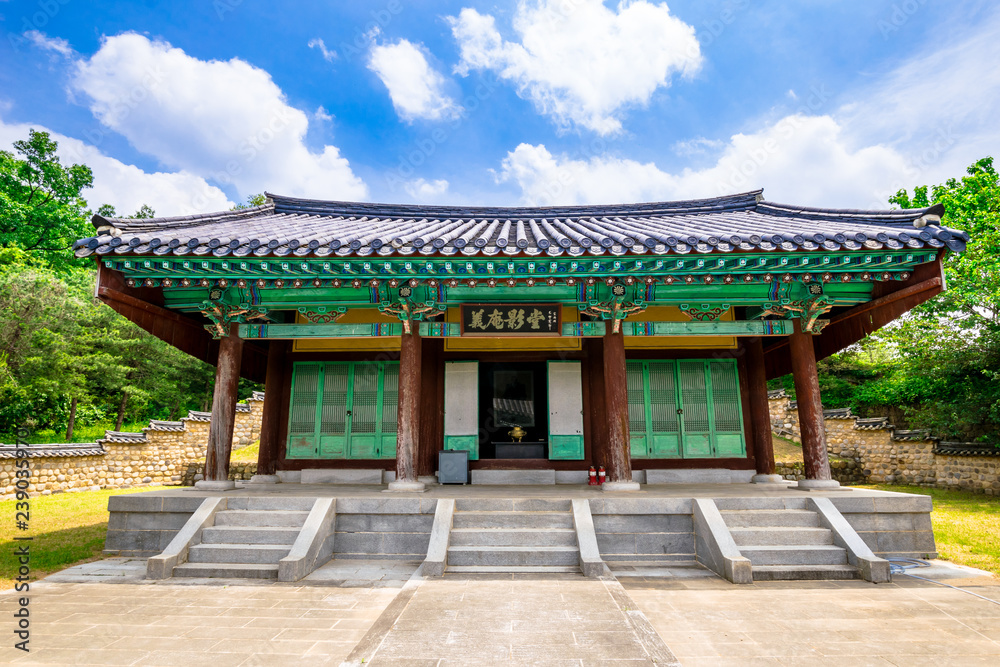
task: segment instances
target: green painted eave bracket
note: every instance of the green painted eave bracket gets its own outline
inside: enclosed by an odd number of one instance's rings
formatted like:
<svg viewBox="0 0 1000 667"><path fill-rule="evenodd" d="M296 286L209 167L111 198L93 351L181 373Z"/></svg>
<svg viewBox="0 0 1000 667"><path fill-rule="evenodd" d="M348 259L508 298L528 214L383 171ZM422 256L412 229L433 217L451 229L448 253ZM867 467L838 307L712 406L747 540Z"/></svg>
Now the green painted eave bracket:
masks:
<svg viewBox="0 0 1000 667"><path fill-rule="evenodd" d="M833 273L902 272L937 258L935 250L873 250L864 251L822 252L818 251L733 253L640 258L619 258L614 256L504 259L479 258L467 261L442 258L398 258L362 261L356 259L317 259L173 257L106 257L101 260L106 267L122 272L128 277L178 280L210 278L253 279L304 278L339 279L349 287L356 281L380 280L401 282L409 279L447 281L527 279L534 278L564 280L568 277L582 278L691 276L721 278L729 274L740 281L748 275L763 278L765 274L789 275Z"/></svg>

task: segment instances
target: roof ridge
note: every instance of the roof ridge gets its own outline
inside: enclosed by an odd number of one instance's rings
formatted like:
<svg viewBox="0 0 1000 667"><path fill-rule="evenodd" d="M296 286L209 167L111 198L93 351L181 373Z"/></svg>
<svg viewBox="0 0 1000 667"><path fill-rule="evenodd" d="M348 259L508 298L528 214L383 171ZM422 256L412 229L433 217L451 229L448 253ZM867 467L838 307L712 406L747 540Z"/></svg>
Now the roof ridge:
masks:
<svg viewBox="0 0 1000 667"><path fill-rule="evenodd" d="M644 214L651 215L673 211L723 210L755 207L761 199L762 189L716 197L684 200L592 205L594 204L546 206L433 206L414 204L399 204L368 202L355 202L301 198L265 193L269 200L274 201L275 212L290 211L302 212L311 211L322 212L334 209L340 214L411 218L416 217L477 218L536 218L587 217L622 214Z"/></svg>
<svg viewBox="0 0 1000 667"><path fill-rule="evenodd" d="M174 229L181 229L211 221L227 219L238 219L244 217L254 217L260 213L274 211L274 205L271 201L263 205L233 210L194 214L182 216L175 216L144 218L121 218L107 217L95 213L91 218L91 224L98 229L103 226L109 226L124 230L133 230L140 231L154 221L156 222L155 229L162 229L166 227Z"/></svg>

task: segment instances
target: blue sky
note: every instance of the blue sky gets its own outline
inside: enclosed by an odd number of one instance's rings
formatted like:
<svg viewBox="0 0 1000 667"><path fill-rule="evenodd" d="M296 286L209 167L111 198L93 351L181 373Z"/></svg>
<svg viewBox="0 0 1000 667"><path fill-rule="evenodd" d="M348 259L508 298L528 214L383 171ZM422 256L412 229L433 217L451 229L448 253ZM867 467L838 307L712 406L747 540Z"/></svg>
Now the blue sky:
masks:
<svg viewBox="0 0 1000 667"><path fill-rule="evenodd" d="M225 208L257 191L329 199L427 203L537 205L686 199L764 188L767 200L817 206L879 208L896 189L960 176L968 163L997 152L1000 129L1000 13L993 2L928 0L674 1L533 0L529 2L412 1L277 3L254 0L118 3L71 0L0 1L0 147L7 148L31 127L48 130L60 141L63 160L89 164L96 174L89 204L111 203L126 213L147 202L162 216Z"/></svg>

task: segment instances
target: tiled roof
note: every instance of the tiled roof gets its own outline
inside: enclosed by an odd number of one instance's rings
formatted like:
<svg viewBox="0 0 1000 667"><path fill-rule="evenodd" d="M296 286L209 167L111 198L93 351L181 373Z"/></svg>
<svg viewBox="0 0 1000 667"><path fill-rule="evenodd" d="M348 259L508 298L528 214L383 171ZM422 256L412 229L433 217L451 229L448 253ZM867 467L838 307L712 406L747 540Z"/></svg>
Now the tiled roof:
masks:
<svg viewBox="0 0 1000 667"><path fill-rule="evenodd" d="M106 454L103 446L99 443L70 443L68 444L37 444L17 446L4 444L0 446L0 459L12 459L17 458L17 449L26 450L29 458L50 457L93 456Z"/></svg>
<svg viewBox="0 0 1000 667"><path fill-rule="evenodd" d="M241 210L188 216L142 219L92 218L98 234L73 243L77 257L106 254L257 257L375 257L395 255L493 256L497 255L560 256L730 252L737 250L833 250L945 248L964 251L967 233L939 226L942 208L871 211L823 209L784 205L762 201L761 190L747 193L710 199L625 205L550 207L453 207L373 204L310 200L271 195L266 205Z"/></svg>
<svg viewBox="0 0 1000 667"><path fill-rule="evenodd" d="M857 430L883 430L891 428L887 418L883 417L876 417L872 418L856 418L854 428Z"/></svg>
<svg viewBox="0 0 1000 667"><path fill-rule="evenodd" d="M184 429L183 423L179 421L172 421L150 420L149 430L162 431L183 431Z"/></svg>
<svg viewBox="0 0 1000 667"><path fill-rule="evenodd" d="M952 442L940 442L933 448L933 452L940 455L981 456L1000 456L1000 448L991 444Z"/></svg>
<svg viewBox="0 0 1000 667"><path fill-rule="evenodd" d="M211 412L189 411L188 415L186 419L191 421L206 422L210 422L211 418Z"/></svg>
<svg viewBox="0 0 1000 667"><path fill-rule="evenodd" d="M770 390L766 393L769 400L777 399L786 397L786 393L784 389L777 389L773 390Z"/></svg>
<svg viewBox="0 0 1000 667"><path fill-rule="evenodd" d="M922 441L934 439L930 436L929 431L922 429L897 429L892 431L891 439L895 441Z"/></svg>
<svg viewBox="0 0 1000 667"><path fill-rule="evenodd" d="M128 443L143 443L148 442L144 432L127 432L105 431L105 437L99 442Z"/></svg>

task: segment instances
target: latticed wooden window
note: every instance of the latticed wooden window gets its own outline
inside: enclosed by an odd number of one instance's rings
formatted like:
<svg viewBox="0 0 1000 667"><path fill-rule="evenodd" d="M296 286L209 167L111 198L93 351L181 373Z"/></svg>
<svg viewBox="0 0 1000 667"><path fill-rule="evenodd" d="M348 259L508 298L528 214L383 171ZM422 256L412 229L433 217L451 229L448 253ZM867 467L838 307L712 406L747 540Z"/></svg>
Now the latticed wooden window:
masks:
<svg viewBox="0 0 1000 667"><path fill-rule="evenodd" d="M357 459L394 457L398 404L398 362L308 362L294 364L287 453L288 458L340 458Z"/></svg>
<svg viewBox="0 0 1000 667"><path fill-rule="evenodd" d="M734 360L658 360L652 361L630 360L626 364L631 453L633 458L687 458L738 457L746 455L737 367Z"/></svg>

